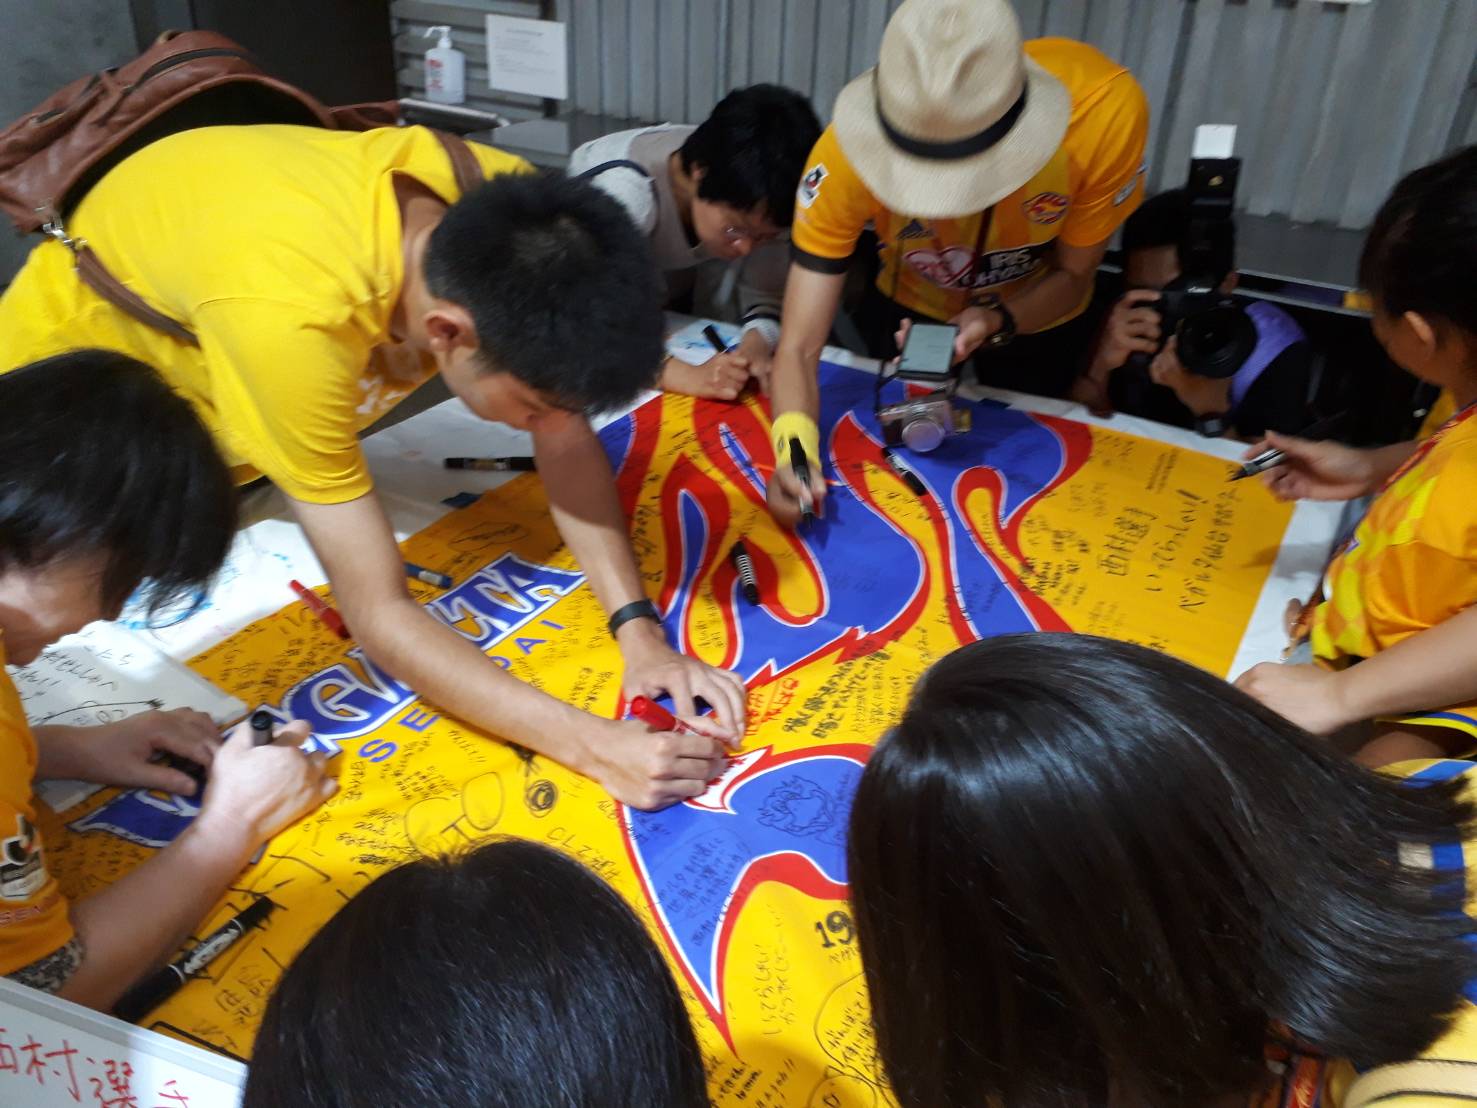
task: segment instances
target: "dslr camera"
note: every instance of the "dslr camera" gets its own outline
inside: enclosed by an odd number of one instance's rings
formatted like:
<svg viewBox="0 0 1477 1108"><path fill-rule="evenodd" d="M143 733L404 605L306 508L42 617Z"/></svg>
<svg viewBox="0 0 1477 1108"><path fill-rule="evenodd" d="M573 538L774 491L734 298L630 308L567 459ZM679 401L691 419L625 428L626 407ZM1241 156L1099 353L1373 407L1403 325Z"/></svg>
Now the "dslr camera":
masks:
<svg viewBox="0 0 1477 1108"><path fill-rule="evenodd" d="M938 448L949 435L968 433L972 425L971 409L954 406L953 395L958 382L958 368L953 365L953 351L958 328L951 324L915 323L910 330L893 375L878 374L874 404L884 442L889 447L905 447L914 452L925 453ZM939 385L934 391L885 406L881 404L881 387L894 377L906 382L918 382Z"/></svg>
<svg viewBox="0 0 1477 1108"><path fill-rule="evenodd" d="M1177 336L1177 355L1188 371L1209 378L1223 379L1234 375L1258 343L1255 327L1243 308L1219 288L1234 269L1235 226L1233 210L1241 160L1231 157L1228 143L1215 152L1224 156L1200 156L1209 144L1213 147L1222 128L1201 127L1197 133L1186 191L1190 208L1187 234L1179 247L1182 275L1163 289L1159 301L1153 305L1162 317L1162 333ZM1131 359L1146 370L1152 357L1140 354Z"/></svg>

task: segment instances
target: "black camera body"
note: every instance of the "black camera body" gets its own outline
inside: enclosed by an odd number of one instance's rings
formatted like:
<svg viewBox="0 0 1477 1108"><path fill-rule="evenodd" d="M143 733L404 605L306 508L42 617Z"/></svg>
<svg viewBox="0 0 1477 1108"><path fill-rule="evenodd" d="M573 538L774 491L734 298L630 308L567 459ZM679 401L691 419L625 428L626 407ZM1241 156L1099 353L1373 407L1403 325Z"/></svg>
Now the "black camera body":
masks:
<svg viewBox="0 0 1477 1108"><path fill-rule="evenodd" d="M1221 379L1232 376L1250 355L1259 340L1255 326L1242 307L1220 289L1235 267L1234 201L1240 166L1239 158L1193 158L1186 190L1190 211L1187 232L1178 249L1183 275L1166 287L1153 307L1160 313L1162 334L1177 336L1177 356L1188 371L1205 377ZM1134 359L1146 369L1152 357L1138 354Z"/></svg>

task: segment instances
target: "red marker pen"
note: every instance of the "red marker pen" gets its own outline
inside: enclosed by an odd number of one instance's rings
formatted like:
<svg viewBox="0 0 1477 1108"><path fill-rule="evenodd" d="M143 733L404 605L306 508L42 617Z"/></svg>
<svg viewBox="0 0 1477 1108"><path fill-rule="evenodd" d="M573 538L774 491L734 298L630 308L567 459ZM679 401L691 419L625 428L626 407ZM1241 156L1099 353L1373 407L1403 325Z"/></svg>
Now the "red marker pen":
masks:
<svg viewBox="0 0 1477 1108"><path fill-rule="evenodd" d="M289 584L292 590L324 625L341 639L348 640L350 635L341 615L314 592L295 580L290 580Z"/></svg>
<svg viewBox="0 0 1477 1108"><path fill-rule="evenodd" d="M637 696L631 700L629 706L630 714L657 731L671 731L690 734L703 734L694 728L686 724L662 706L643 696Z"/></svg>

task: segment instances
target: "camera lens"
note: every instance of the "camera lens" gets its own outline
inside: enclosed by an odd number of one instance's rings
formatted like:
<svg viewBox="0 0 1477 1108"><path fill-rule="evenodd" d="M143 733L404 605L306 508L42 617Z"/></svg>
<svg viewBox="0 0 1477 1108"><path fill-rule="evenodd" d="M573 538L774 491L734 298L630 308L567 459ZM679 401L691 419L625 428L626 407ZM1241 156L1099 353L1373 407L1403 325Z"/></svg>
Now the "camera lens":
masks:
<svg viewBox="0 0 1477 1108"><path fill-rule="evenodd" d="M1187 370L1198 375L1220 379L1232 376L1249 357L1257 342L1256 326L1241 308L1227 303L1197 313L1184 319L1177 330L1177 350L1179 358Z"/></svg>
<svg viewBox="0 0 1477 1108"><path fill-rule="evenodd" d="M925 453L935 450L943 441L946 436L946 429L934 419L923 417L912 419L906 422L902 430L902 438L904 443L910 450L921 453Z"/></svg>

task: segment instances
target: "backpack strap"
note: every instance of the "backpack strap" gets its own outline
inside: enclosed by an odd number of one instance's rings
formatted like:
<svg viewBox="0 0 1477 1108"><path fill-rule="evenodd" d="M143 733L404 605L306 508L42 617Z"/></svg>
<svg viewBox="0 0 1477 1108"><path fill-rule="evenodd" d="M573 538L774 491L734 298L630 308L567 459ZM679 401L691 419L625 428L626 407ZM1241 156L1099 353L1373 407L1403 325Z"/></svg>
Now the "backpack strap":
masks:
<svg viewBox="0 0 1477 1108"><path fill-rule="evenodd" d="M620 168L632 170L648 181L651 190L653 203L659 207L660 203L656 183L646 168L640 164L630 159L614 159L593 166L576 175L575 179L590 181L595 177L607 171Z"/></svg>
<svg viewBox="0 0 1477 1108"><path fill-rule="evenodd" d="M459 136L445 131L433 129L432 132L446 152L451 163L456 183L461 194L465 195L484 182L486 178L481 165L466 142Z"/></svg>
<svg viewBox="0 0 1477 1108"><path fill-rule="evenodd" d="M1403 1096L1448 1098L1455 1102L1477 1102L1477 1062L1445 1059L1426 1059L1382 1066L1368 1072L1356 1080L1345 1095L1341 1108L1369 1108L1384 1101Z"/></svg>
<svg viewBox="0 0 1477 1108"><path fill-rule="evenodd" d="M71 237L54 209L44 213L47 218L41 229L44 234L57 240L71 252L79 279L103 299L139 321L190 345L199 346L198 338L180 321L154 308L115 277L111 273L84 240Z"/></svg>
<svg viewBox="0 0 1477 1108"><path fill-rule="evenodd" d="M187 344L198 347L200 341L183 323L166 314L155 309L111 274L84 241L74 251L75 267L80 280L102 298L132 317Z"/></svg>
<svg viewBox="0 0 1477 1108"><path fill-rule="evenodd" d="M59 217L51 212L51 218L43 228L44 232L71 249L78 278L100 297L131 317L188 345L199 346L199 339L185 324L151 306L114 276L85 242L68 235ZM463 194L485 181L481 166L465 141L459 137L440 130L433 130L450 160L458 187Z"/></svg>

